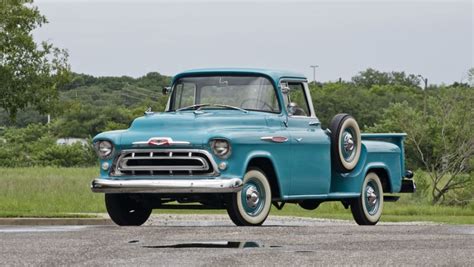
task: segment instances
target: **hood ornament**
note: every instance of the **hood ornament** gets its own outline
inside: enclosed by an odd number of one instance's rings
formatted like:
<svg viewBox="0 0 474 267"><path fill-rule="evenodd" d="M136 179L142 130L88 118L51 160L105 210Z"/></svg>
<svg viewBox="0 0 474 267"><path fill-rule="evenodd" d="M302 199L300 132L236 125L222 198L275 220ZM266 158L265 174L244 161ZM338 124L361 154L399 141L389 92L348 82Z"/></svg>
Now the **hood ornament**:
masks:
<svg viewBox="0 0 474 267"><path fill-rule="evenodd" d="M190 145L190 142L186 141L175 141L170 137L152 137L146 141L140 141L134 142L131 144L136 145L140 145L159 146L163 146L182 145Z"/></svg>
<svg viewBox="0 0 474 267"><path fill-rule="evenodd" d="M145 110L144 115L152 115L155 113L153 112L151 107L148 107L146 111Z"/></svg>

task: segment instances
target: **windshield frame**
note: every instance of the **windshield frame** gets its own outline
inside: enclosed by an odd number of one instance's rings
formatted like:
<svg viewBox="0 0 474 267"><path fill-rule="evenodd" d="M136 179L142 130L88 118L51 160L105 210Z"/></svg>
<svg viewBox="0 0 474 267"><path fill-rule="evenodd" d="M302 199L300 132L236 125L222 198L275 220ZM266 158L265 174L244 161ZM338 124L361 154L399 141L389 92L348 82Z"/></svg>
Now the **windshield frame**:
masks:
<svg viewBox="0 0 474 267"><path fill-rule="evenodd" d="M284 111L282 104L282 100L278 90L279 87L275 84L274 80L269 77L265 75L255 74L256 75L248 74L218 73L213 74L195 75L190 75L179 77L179 79L175 80L172 86L171 92L165 112L176 112L177 109L173 107L174 101L173 101L176 96L176 87L180 82L183 78L212 77L249 77L262 78L267 80L273 89L277 100L278 107L278 111L270 111L253 109L241 108L248 111L256 112L260 112L274 114L282 114ZM196 86L195 91L195 100L198 89ZM222 109L221 107L217 109Z"/></svg>

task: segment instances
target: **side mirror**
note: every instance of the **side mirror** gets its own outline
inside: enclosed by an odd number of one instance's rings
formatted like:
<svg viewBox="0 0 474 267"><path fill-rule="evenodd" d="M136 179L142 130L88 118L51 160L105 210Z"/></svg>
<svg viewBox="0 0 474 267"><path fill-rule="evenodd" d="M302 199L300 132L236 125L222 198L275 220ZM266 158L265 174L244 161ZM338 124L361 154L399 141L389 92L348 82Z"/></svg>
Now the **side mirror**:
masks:
<svg viewBox="0 0 474 267"><path fill-rule="evenodd" d="M171 87L163 87L162 92L163 95L167 95L171 90Z"/></svg>
<svg viewBox="0 0 474 267"><path fill-rule="evenodd" d="M288 84L289 83L281 83L280 86L281 86L281 90L283 94L288 94L289 90L290 92L290 88Z"/></svg>

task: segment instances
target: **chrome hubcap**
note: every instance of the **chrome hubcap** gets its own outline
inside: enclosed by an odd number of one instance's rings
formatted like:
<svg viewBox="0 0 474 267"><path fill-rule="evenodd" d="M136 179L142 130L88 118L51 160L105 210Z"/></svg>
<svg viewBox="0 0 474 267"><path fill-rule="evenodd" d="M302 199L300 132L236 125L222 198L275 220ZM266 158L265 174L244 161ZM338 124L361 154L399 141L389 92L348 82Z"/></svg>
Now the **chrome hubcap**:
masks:
<svg viewBox="0 0 474 267"><path fill-rule="evenodd" d="M350 133L346 133L344 137L344 148L346 152L352 152L354 149L354 143L352 135Z"/></svg>
<svg viewBox="0 0 474 267"><path fill-rule="evenodd" d="M254 186L250 186L246 191L246 198L247 206L253 208L257 207L257 206L260 201L260 196L258 191L256 187Z"/></svg>
<svg viewBox="0 0 474 267"><path fill-rule="evenodd" d="M375 191L373 187L369 186L367 186L366 191L366 195L368 204L372 207L376 205L377 203L377 196Z"/></svg>

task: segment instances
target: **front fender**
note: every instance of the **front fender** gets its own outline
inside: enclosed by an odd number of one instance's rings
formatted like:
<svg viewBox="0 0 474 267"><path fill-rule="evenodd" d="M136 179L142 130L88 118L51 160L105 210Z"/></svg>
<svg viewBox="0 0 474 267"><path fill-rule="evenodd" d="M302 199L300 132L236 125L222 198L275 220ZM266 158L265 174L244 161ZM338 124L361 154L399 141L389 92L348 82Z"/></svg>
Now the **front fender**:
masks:
<svg viewBox="0 0 474 267"><path fill-rule="evenodd" d="M99 140L106 140L112 142L115 146L119 146L121 143L121 139L122 133L123 133L128 130L116 130L112 131L109 131L100 133L95 136L92 141L94 143Z"/></svg>
<svg viewBox="0 0 474 267"><path fill-rule="evenodd" d="M290 169L284 164L278 164L278 159L275 159L274 155L268 151L260 150L256 150L248 153L245 158L244 163L241 167L241 173L243 178L249 166L251 161L254 159L262 158L266 159L270 161L274 169L276 176L276 182L280 190L281 195L286 195L289 193L290 185L290 180L285 178L289 177L289 173Z"/></svg>

